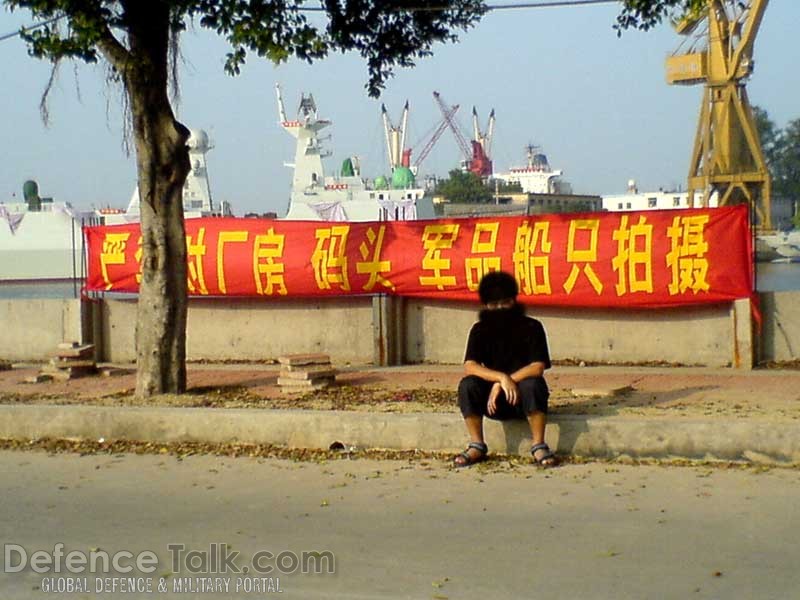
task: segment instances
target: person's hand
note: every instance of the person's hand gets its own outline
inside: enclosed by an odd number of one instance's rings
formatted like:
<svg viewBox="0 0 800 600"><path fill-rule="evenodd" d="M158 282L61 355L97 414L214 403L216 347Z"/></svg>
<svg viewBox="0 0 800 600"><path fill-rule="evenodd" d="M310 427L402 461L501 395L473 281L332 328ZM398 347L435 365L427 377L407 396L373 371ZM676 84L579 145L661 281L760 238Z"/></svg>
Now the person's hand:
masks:
<svg viewBox="0 0 800 600"><path fill-rule="evenodd" d="M496 403L500 393L502 389L501 384L497 382L492 385L492 388L491 388L487 405L487 409L488 415L492 416L496 413L497 409Z"/></svg>
<svg viewBox="0 0 800 600"><path fill-rule="evenodd" d="M506 399L512 406L516 406L518 399L518 389L516 383L508 374L504 374L500 380L499 385L504 393L505 393Z"/></svg>
<svg viewBox="0 0 800 600"><path fill-rule="evenodd" d="M495 382L491 388L487 405L487 409L488 415L493 416L497 410L497 400L501 391L505 394L506 399L512 406L516 406L518 399L518 389L516 384L510 376L504 374L499 382Z"/></svg>

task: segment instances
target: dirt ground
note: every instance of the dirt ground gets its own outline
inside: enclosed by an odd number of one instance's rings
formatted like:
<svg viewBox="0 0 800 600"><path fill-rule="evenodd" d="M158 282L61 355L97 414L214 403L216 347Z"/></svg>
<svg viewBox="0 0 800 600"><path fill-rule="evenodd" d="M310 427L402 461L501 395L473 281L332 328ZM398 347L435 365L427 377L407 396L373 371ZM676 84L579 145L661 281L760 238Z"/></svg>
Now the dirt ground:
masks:
<svg viewBox="0 0 800 600"><path fill-rule="evenodd" d="M25 383L26 379L39 373L40 365L17 365L12 369L0 371L0 403L87 404L110 406L154 405L180 407L303 409L325 409L390 412L457 412L455 391L462 373L459 365L419 365L384 368L340 366L334 385L327 389L300 395L285 395L277 385L278 365L244 364L190 364L188 368L188 393L178 396L168 395L142 400L134 398L135 372L132 366L115 366L112 376L97 375L64 381ZM721 416L741 418L800 419L800 371L789 369L762 369L750 371L680 367L584 367L556 365L546 374L551 393L551 412L555 414L676 417L687 418Z"/></svg>

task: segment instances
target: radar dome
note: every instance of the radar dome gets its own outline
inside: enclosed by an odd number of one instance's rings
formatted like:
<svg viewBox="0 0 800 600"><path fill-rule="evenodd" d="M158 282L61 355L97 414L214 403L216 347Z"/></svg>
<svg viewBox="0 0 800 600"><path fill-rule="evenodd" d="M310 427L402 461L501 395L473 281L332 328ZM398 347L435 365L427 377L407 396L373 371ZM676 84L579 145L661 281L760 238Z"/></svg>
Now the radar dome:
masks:
<svg viewBox="0 0 800 600"><path fill-rule="evenodd" d="M375 178L374 185L375 189L383 190L388 188L388 183L386 177L382 175L380 175Z"/></svg>
<svg viewBox="0 0 800 600"><path fill-rule="evenodd" d="M190 136L187 142L187 145L190 150L196 150L202 152L207 151L210 147L208 134L204 130L198 129L194 129L190 131Z"/></svg>
<svg viewBox="0 0 800 600"><path fill-rule="evenodd" d="M400 166L395 168L392 175L392 188L397 189L404 189L412 187L415 185L415 178L411 170L407 167Z"/></svg>

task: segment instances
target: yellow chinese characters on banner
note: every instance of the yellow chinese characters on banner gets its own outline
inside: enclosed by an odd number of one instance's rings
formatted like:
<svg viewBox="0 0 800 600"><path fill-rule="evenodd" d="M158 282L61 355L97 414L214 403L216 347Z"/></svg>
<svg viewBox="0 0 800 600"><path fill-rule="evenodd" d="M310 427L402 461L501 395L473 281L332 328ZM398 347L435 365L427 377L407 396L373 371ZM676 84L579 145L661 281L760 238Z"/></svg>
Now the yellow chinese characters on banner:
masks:
<svg viewBox="0 0 800 600"><path fill-rule="evenodd" d="M350 291L350 287L348 275L348 259L346 253L347 238L350 230L350 225L336 225L326 228L319 228L315 229L316 246L311 257L312 264L318 289L323 290L329 290L335 285L346 291Z"/></svg>
<svg viewBox="0 0 800 600"><path fill-rule="evenodd" d="M188 288L190 292L202 295L208 295L208 291L205 280L205 275L203 263L203 259L206 253L206 246L204 242L205 232L205 228L202 227L198 229L196 242L193 240L191 235L186 235L186 240L188 260Z"/></svg>
<svg viewBox="0 0 800 600"><path fill-rule="evenodd" d="M422 270L432 274L419 275L418 280L420 285L434 287L439 290L444 290L446 286L456 286L456 276L443 274L451 269L451 259L442 257L442 251L452 249L458 236L460 226L456 224L436 224L434 225L425 225L422 236L423 247L425 254L422 260Z"/></svg>
<svg viewBox="0 0 800 600"><path fill-rule="evenodd" d="M246 231L223 231L219 233L217 247L217 271L218 287L221 294L228 294L225 276L225 245L232 243L246 243L250 234Z"/></svg>
<svg viewBox="0 0 800 600"><path fill-rule="evenodd" d="M356 272L361 275L368 274L369 276L368 280L363 287L363 291L373 291L378 282L384 287L394 291L396 287L391 281L382 275L391 272L391 261L387 260L381 260L381 254L386 227L385 225L378 226L378 233L376 234L373 227L369 227L366 232L366 240L359 245L359 250L362 260L356 263Z"/></svg>
<svg viewBox="0 0 800 600"><path fill-rule="evenodd" d="M647 224L645 216L640 216L637 223L628 227L629 215L623 215L620 220L620 225L613 233L613 238L617 243L617 252L612 261L613 270L617 273L617 282L615 288L617 296L621 296L627 293L642 292L653 293L652 257L653 225Z"/></svg>
<svg viewBox="0 0 800 600"><path fill-rule="evenodd" d="M127 232L125 233L108 233L104 236L100 258L101 271L106 291L111 290L113 283L109 276L108 269L108 265L124 265L126 261L125 253L128 241L131 234Z"/></svg>
<svg viewBox="0 0 800 600"><path fill-rule="evenodd" d="M137 264L137 269L135 278L138 285L141 283L142 275L142 258L143 254L142 241L142 237L143 236L139 235L137 241L137 248L134 254L134 257Z"/></svg>
<svg viewBox="0 0 800 600"><path fill-rule="evenodd" d="M735 206L712 209L663 210L619 213L548 214L412 221L320 222L230 218L203 218L186 220L187 291L194 296L235 296L267 299L382 294L445 300L476 301L479 282L489 272L503 270L515 275L522 302L546 306L652 308L722 302L753 296L752 244L746 207ZM139 223L84 228L88 249L86 291L137 293L141 279L143 245Z"/></svg>
<svg viewBox="0 0 800 600"><path fill-rule="evenodd" d="M667 232L670 242L670 250L666 257L667 266L671 269L671 281L668 288L670 295L682 294L689 290L696 294L700 291L709 291L710 286L707 280L709 265L706 255L709 249L709 245L705 238L705 227L709 220L709 215L700 215L696 216L675 217Z"/></svg>
<svg viewBox="0 0 800 600"><path fill-rule="evenodd" d="M552 245L549 236L550 223L546 221L534 222L532 228L530 223L526 221L517 228L515 238L513 260L515 277L519 283L520 291L527 295L551 294L550 271L550 256Z"/></svg>
<svg viewBox="0 0 800 600"><path fill-rule="evenodd" d="M593 268L591 263L596 263L598 258L598 244L600 224L600 219L579 219L570 221L567 245L567 262L572 264L571 272L563 286L568 295L572 293L579 275L583 272L597 295L602 293L603 285ZM586 235L578 236L579 232L588 232L588 245L584 248L576 249L576 237L586 238ZM582 269L578 266L582 263Z"/></svg>
<svg viewBox="0 0 800 600"><path fill-rule="evenodd" d="M477 291L479 283L483 276L489 272L501 270L501 258L495 254L500 223L495 221L490 223L476 223L471 246L471 256L465 259L465 272L467 288L471 291Z"/></svg>
<svg viewBox="0 0 800 600"><path fill-rule="evenodd" d="M275 233L274 228L270 227L265 234L255 235L253 258L253 267L257 293L261 295L271 295L276 294L286 296L288 292L285 282L284 275L285 266L282 262L285 242L285 235Z"/></svg>

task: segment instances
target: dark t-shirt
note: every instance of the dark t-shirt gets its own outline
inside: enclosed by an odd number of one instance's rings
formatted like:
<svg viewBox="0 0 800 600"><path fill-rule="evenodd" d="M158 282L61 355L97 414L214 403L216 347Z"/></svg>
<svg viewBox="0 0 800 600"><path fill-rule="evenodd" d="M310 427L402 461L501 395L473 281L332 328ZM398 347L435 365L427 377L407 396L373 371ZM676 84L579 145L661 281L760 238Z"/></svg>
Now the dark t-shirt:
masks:
<svg viewBox="0 0 800 600"><path fill-rule="evenodd" d="M542 324L537 320L523 315L511 328L498 329L485 322L480 321L474 324L470 331L464 361L472 360L490 369L510 374L523 367L535 362L543 362L546 369L551 366L546 335Z"/></svg>

